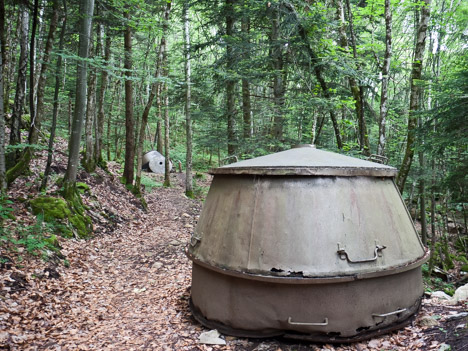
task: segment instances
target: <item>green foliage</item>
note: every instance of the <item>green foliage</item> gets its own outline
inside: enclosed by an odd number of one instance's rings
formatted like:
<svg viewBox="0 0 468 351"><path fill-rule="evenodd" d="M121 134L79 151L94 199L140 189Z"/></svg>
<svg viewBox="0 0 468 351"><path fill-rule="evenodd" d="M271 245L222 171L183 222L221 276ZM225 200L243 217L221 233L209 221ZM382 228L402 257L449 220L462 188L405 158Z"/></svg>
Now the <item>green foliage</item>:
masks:
<svg viewBox="0 0 468 351"><path fill-rule="evenodd" d="M84 194L85 192L89 192L90 190L90 186L85 183L81 182L77 182L76 184L76 188L77 190L80 194Z"/></svg>
<svg viewBox="0 0 468 351"><path fill-rule="evenodd" d="M3 196L0 196L0 224L2 224L3 220L8 219L14 219L13 213L14 209L9 205L13 204L13 202L7 198Z"/></svg>
<svg viewBox="0 0 468 351"><path fill-rule="evenodd" d="M455 293L456 288L453 283L444 282L441 278L437 277L433 277L429 275L429 268L428 264L424 264L422 267L423 279L425 287L425 291L430 292L438 291L442 291L451 296Z"/></svg>
<svg viewBox="0 0 468 351"><path fill-rule="evenodd" d="M158 182L151 177L146 175L143 173L142 172L141 179L141 184L144 188L146 193L151 193L153 189L158 187L162 187L164 185L160 182Z"/></svg>
<svg viewBox="0 0 468 351"><path fill-rule="evenodd" d="M42 216L38 216L35 224L31 225L25 225L18 223L13 227L3 228L5 227L0 228L0 242L6 247L13 251L19 252L21 247L29 254L40 257L45 260L49 259L50 256L54 254L59 254L60 250L60 246L57 238L54 233L57 229L55 225L50 223L45 222Z"/></svg>

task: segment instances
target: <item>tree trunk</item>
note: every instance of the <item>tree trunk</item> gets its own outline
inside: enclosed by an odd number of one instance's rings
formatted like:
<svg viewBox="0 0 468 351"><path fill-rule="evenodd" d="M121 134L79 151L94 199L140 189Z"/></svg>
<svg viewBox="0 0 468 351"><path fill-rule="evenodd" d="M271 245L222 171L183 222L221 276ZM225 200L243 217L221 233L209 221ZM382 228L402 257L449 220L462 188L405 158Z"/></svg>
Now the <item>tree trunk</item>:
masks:
<svg viewBox="0 0 468 351"><path fill-rule="evenodd" d="M43 110L46 79L46 73L50 59L55 33L58 21L58 10L59 8L58 1L54 1L53 6L53 11L50 24L50 28L43 57L40 77L38 87L38 114L35 113L34 102L34 93L32 87L34 83L34 59L30 59L30 116L31 120L28 139L28 142L30 146L25 149L19 161L11 168L7 171L7 179L8 183L12 182L29 167L29 164L34 152L33 146L38 143L40 129L43 117ZM33 57L34 45L35 25L37 14L37 8L34 9L35 15L33 19L33 28L32 32L30 57ZM35 7L37 4L36 0Z"/></svg>
<svg viewBox="0 0 468 351"><path fill-rule="evenodd" d="M386 34L385 39L385 43L386 47L382 69L381 96L380 104L379 127L379 136L378 141L377 154L383 156L385 155L386 138L386 124L388 112L388 87L390 67L392 52L392 12L390 0L385 0L385 10L384 10Z"/></svg>
<svg viewBox="0 0 468 351"><path fill-rule="evenodd" d="M102 154L103 146L103 137L105 116L104 111L105 100L105 96L108 84L108 71L106 68L101 71L101 84L99 92L98 105L97 120L97 124L95 150L95 156L94 158L99 166L104 167L104 162ZM104 61L108 66L111 52L111 37L108 33L105 42L104 57ZM101 39L104 32L104 28L103 24L99 24L99 28ZM110 120L111 115L107 116Z"/></svg>
<svg viewBox="0 0 468 351"><path fill-rule="evenodd" d="M29 95L30 114L31 122L31 129L33 128L36 115L35 110L35 93L34 89L35 85L34 83L35 79L34 71L35 65L35 41L38 17L38 9L39 7L38 0L34 0L33 14L32 23L31 33L30 50L29 54L30 58L29 68L30 72L29 80L30 78Z"/></svg>
<svg viewBox="0 0 468 351"><path fill-rule="evenodd" d="M191 74L190 39L189 16L189 0L185 0L183 10L184 32L184 48L185 58L184 62L185 74L185 94L185 106L186 128L186 170L185 193L190 198L194 196L193 191L192 168L192 131L191 108Z"/></svg>
<svg viewBox="0 0 468 351"><path fill-rule="evenodd" d="M82 59L77 62L76 96L74 113L69 145L69 154L66 174L64 180L64 196L69 199L76 190L76 181L79 158L80 143L83 123L85 117L86 101L87 67L88 49L90 41L91 27L94 5L94 0L80 0L80 13L84 14L80 20L79 43L78 56Z"/></svg>
<svg viewBox="0 0 468 351"><path fill-rule="evenodd" d="M96 92L97 76L95 67L91 67L88 71L89 71L88 85L87 98L86 117L85 126L85 151L84 156L82 162L85 170L89 173L93 172L96 167L94 156L94 144L93 131L95 122L96 114ZM90 58L93 59L96 54L96 46L92 44L93 40L93 35L91 31Z"/></svg>
<svg viewBox="0 0 468 351"><path fill-rule="evenodd" d="M419 152L419 159L421 172L419 182L419 191L420 209L421 231L421 239L423 244L427 247L427 228L426 205L426 194L424 174L425 168L425 163L424 156L423 152Z"/></svg>
<svg viewBox="0 0 468 351"><path fill-rule="evenodd" d="M145 108L142 115L139 136L137 147L137 172L134 190L137 194L140 194L141 174L142 167L143 149L145 136L145 132L148 121L149 113L153 103L155 97L161 85L159 82L161 75L161 71L164 64L166 46L166 42L165 35L167 31L168 27L169 14L170 8L168 10L166 7L165 17L165 21L163 25L163 36L162 36L159 48L158 57L156 64L155 74L156 82L152 82L151 88Z"/></svg>
<svg viewBox="0 0 468 351"><path fill-rule="evenodd" d="M6 20L5 7L5 0L0 0L0 52L2 65L1 63L0 68L2 71L2 77L6 77L7 56L6 31L5 18ZM5 94L4 96L5 91L2 91L2 95L5 100ZM6 97L7 102L8 101L8 97ZM3 88L5 88L4 85ZM5 113L5 108L4 111Z"/></svg>
<svg viewBox="0 0 468 351"><path fill-rule="evenodd" d="M52 16L50 21L50 25L43 56L39 80L38 78L37 95L37 104L36 115L35 117L31 116L31 123L28 140L30 144L36 144L38 141L39 134L44 116L44 100L48 66L50 62L50 57L55 37L55 33L57 28L59 16L59 0L53 0L52 7Z"/></svg>
<svg viewBox="0 0 468 351"><path fill-rule="evenodd" d="M7 184L6 179L6 170L5 147L5 111L4 104L5 106L4 88L5 66L6 68L5 60L6 62L5 25L5 7L4 0L0 0L0 69L0 197L6 193ZM8 97L7 99L7 105L8 103Z"/></svg>
<svg viewBox="0 0 468 351"><path fill-rule="evenodd" d="M419 102L422 91L422 86L417 82L421 80L425 45L427 34L427 29L430 16L430 10L431 0L423 0L422 2L421 13L417 31L417 36L412 68L410 83L410 102L408 119L407 138L405 154L396 181L398 187L401 193L403 193L405 184L410 170L414 154L414 149L416 141L416 137L417 117L416 113L419 109Z"/></svg>
<svg viewBox="0 0 468 351"><path fill-rule="evenodd" d="M236 81L231 77L235 63L235 59L231 42L233 39L235 19L234 14L234 4L236 0L225 0L226 39L226 71L228 76L226 79L226 109L227 131L227 147L228 155L231 156L235 154L237 150L237 145L235 129L235 89Z"/></svg>
<svg viewBox="0 0 468 351"><path fill-rule="evenodd" d="M156 134L156 150L161 154L163 154L163 149L164 147L163 142L162 131L161 122L162 116L161 112L159 114L160 118L158 118L156 130L155 136ZM161 102L159 101L158 108L161 111ZM162 100L161 99L159 96L157 100L158 100ZM160 91L159 94L160 96Z"/></svg>
<svg viewBox="0 0 468 351"><path fill-rule="evenodd" d="M273 111L274 116L273 121L272 136L278 141L283 140L284 116L285 92L285 83L284 76L285 72L282 45L280 38L280 11L277 4L272 10L270 43L271 47L271 56L273 72L273 102L274 106Z"/></svg>
<svg viewBox="0 0 468 351"><path fill-rule="evenodd" d="M364 155L370 155L370 147L364 111L364 90L363 86L358 84L354 78L351 78L350 81L351 89L355 102L355 106L359 129L359 137L360 147ZM353 51L353 56L356 61L358 59L357 54L357 50L356 37L354 29L353 20L353 16L349 0L346 0L346 4L348 12L349 31L350 31L351 44ZM359 64L357 64L357 68L358 72L361 69Z"/></svg>
<svg viewBox="0 0 468 351"><path fill-rule="evenodd" d="M0 57L0 196L1 198L6 192L7 185L6 178L5 149L5 128L4 105L4 90L3 83L4 77L3 70L3 53ZM0 46L4 47L3 46L3 39L0 35Z"/></svg>
<svg viewBox="0 0 468 351"><path fill-rule="evenodd" d="M4 59L3 63L4 89L4 112L6 117L10 112L10 105L9 101L11 84L14 80L13 73L15 70L16 62L16 50L11 49L13 47L13 35L12 35L14 24L16 28L20 27L20 23L21 11L17 11L16 8L12 11L8 11L3 7L4 12L3 25L3 32L2 34L5 41L2 44L2 58ZM5 0L0 0L3 4Z"/></svg>
<svg viewBox="0 0 468 351"><path fill-rule="evenodd" d="M164 187L171 187L170 176L170 146L169 142L170 138L169 108L168 84L164 82L164 95L164 105L164 145L165 167L165 174ZM164 17L165 21L163 28L163 36L161 39L162 61L162 70L164 77L168 77L169 72L167 52L166 38L168 27L169 16L171 8L172 2L168 0L167 3Z"/></svg>
<svg viewBox="0 0 468 351"><path fill-rule="evenodd" d="M112 120L113 112L115 98L117 95L117 101L120 101L121 87L120 83L121 81L117 79L115 83L115 85L114 89L110 103L110 107L108 113L107 124L106 145L107 157L107 161L111 161L111 128L112 130L111 124Z"/></svg>
<svg viewBox="0 0 468 351"><path fill-rule="evenodd" d="M49 141L48 146L48 156L43 178L41 183L40 190L44 190L46 189L52 161L54 140L55 136L59 103L59 95L60 83L62 71L62 55L58 55L56 64L55 77L55 84L54 97L53 108L52 123ZM64 42L64 38L66 29L67 13L66 0L63 0L64 13L62 26L60 34L59 47L59 53L63 53Z"/></svg>
<svg viewBox="0 0 468 351"><path fill-rule="evenodd" d="M166 83L164 86L164 95L165 107L164 116L165 114L164 121L164 143L165 149L164 147L165 154L164 152L165 160L165 174L164 187L171 187L170 176L170 153L169 134L170 130L169 117L169 104L168 87Z"/></svg>
<svg viewBox="0 0 468 351"><path fill-rule="evenodd" d="M243 133L244 141L252 137L251 108L250 84L248 79L244 77L242 80L242 100L243 122ZM242 17L241 28L244 38L245 45L247 45L247 49L244 50L243 59L247 63L250 59L249 51L250 49L249 45L250 43L249 37L250 33L250 21L249 14L247 14Z"/></svg>
<svg viewBox="0 0 468 351"><path fill-rule="evenodd" d="M10 145L15 145L21 143L21 134L20 130L21 120L24 109L25 100L28 59L28 43L29 21L29 14L27 6L22 3L20 7L19 35L20 49L20 53L18 65L18 73L15 97L12 111L11 120ZM17 150L12 150L7 157L7 167L13 167L18 159L19 153Z"/></svg>
<svg viewBox="0 0 468 351"><path fill-rule="evenodd" d="M125 84L125 124L126 130L125 155L125 159L123 176L126 184L129 185L133 184L134 172L135 150L135 144L133 106L133 93L132 72L132 28L128 22L125 27L124 38L125 57L124 61L125 77L126 77ZM130 21L131 16L130 13L130 9L127 8L124 15L127 22Z"/></svg>

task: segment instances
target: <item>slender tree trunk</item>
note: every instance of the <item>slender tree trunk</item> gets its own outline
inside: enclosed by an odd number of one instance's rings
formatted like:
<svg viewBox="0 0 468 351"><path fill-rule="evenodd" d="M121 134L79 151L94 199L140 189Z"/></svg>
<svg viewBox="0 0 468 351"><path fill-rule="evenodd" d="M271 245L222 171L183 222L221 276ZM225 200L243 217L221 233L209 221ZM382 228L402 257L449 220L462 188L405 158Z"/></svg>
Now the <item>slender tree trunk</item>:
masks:
<svg viewBox="0 0 468 351"><path fill-rule="evenodd" d="M133 93L132 72L132 28L128 22L126 25L124 36L125 58L124 62L125 74L126 78L125 83L125 124L126 128L125 157L124 169L123 176L127 185L133 184L134 172L135 150L133 104ZM127 8L125 14L126 21L130 21L131 16L130 13L130 9Z"/></svg>
<svg viewBox="0 0 468 351"><path fill-rule="evenodd" d="M164 147L165 153L164 152L165 159L165 174L164 187L171 187L170 176L170 150L169 137L170 131L169 116L169 104L168 87L166 83L164 86L164 95L165 107L164 116L165 114L164 121L164 143L165 149Z"/></svg>
<svg viewBox="0 0 468 351"><path fill-rule="evenodd" d="M351 85L351 90L355 101L355 105L357 117L359 128L359 135L360 147L364 155L370 155L370 146L369 142L364 110L364 89L362 85L357 83L353 77L350 81ZM348 18L351 44L353 51L353 56L356 61L357 59L357 50L356 37L354 29L352 9L351 8L350 1L346 0L346 4L348 12ZM357 68L358 72L361 69L359 64L357 64Z"/></svg>
<svg viewBox="0 0 468 351"><path fill-rule="evenodd" d="M50 23L50 27L42 62L40 77L38 83L38 113L35 114L33 84L34 86L34 45L35 27L37 20L37 8L34 9L33 27L31 39L30 52L30 109L30 113L31 121L29 131L28 142L30 146L25 149L19 161L11 168L7 171L7 179L8 183L12 182L29 167L29 164L34 152L33 145L37 144L39 138L39 134L43 117L44 94L45 90L46 79L45 75L49 64L55 33L58 21L58 8L59 10L58 0L53 2L53 11ZM37 0L34 5L37 6Z"/></svg>
<svg viewBox="0 0 468 351"><path fill-rule="evenodd" d="M252 135L251 110L251 101L250 84L248 79L244 77L242 80L242 100L243 122L243 134L244 140L250 139ZM250 21L249 14L247 14L242 17L241 28L244 38L245 45L248 47L244 50L243 59L245 62L249 62L250 58L249 49L250 51L250 41L249 37L250 33Z"/></svg>
<svg viewBox="0 0 468 351"><path fill-rule="evenodd" d="M282 46L280 35L280 11L277 4L272 10L270 43L271 47L271 56L273 72L273 102L274 106L273 111L274 111L272 135L277 141L281 141L283 139L284 117L285 90L284 73L284 62Z"/></svg>
<svg viewBox="0 0 468 351"><path fill-rule="evenodd" d="M381 95L380 104L379 127L379 136L378 141L377 154L383 156L385 155L386 138L386 124L388 112L388 87L392 49L392 12L390 0L385 0L385 10L384 10L386 34L385 39L385 47L386 45L382 70Z"/></svg>
<svg viewBox="0 0 468 351"><path fill-rule="evenodd" d="M6 191L7 186L6 177L5 149L5 126L4 103L4 89L3 84L4 76L3 71L4 73L3 64L3 53L0 57L0 198ZM0 46L4 47L3 46L3 39L0 35Z"/></svg>
<svg viewBox="0 0 468 351"><path fill-rule="evenodd" d="M4 112L6 117L10 112L10 103L9 103L11 83L15 81L12 75L15 70L16 63L15 65L16 50L12 49L14 47L12 41L13 43L13 23L20 27L20 19L19 21L21 11L13 11L7 12L5 8L3 8L3 27L1 35L3 35L2 46L3 71L4 81ZM4 0L1 1L4 6Z"/></svg>
<svg viewBox="0 0 468 351"><path fill-rule="evenodd" d="M38 9L39 7L38 0L34 0L33 14L32 23L31 33L30 50L29 57L30 55L30 62L29 66L30 72L29 80L30 78L29 95L30 114L31 122L31 126L33 126L36 115L35 110L35 98L34 100L35 93L34 89L35 85L34 83L35 79L34 71L35 65L35 49L36 33L38 17Z"/></svg>
<svg viewBox="0 0 468 351"><path fill-rule="evenodd" d="M423 0L422 2L421 13L417 33L417 37L413 60L410 84L410 102L408 119L407 138L405 154L396 181L398 187L401 193L403 193L405 184L410 170L414 154L414 149L416 142L417 112L419 109L419 102L422 91L422 86L417 82L421 80L424 54L425 50L425 45L427 34L427 29L430 16L430 10L431 0Z"/></svg>
<svg viewBox="0 0 468 351"><path fill-rule="evenodd" d="M169 104L168 85L166 82L164 85L164 107L165 105L164 114L164 145L165 167L165 174L164 187L171 187L170 176L170 134L169 111ZM168 60L167 46L166 42L166 38L168 27L169 16L172 4L173 3L169 0L167 2L165 13L164 15L165 21L163 28L163 36L161 40L162 60L162 71L164 76L168 77L169 73ZM163 42L163 37L164 39L164 45Z"/></svg>
<svg viewBox="0 0 468 351"><path fill-rule="evenodd" d="M117 101L120 101L120 97L121 89L120 80L116 80L114 89L112 97L110 102L110 106L108 114L107 123L106 145L107 157L107 161L111 161L111 132L112 128L111 124L112 120L113 112L115 98L117 95Z"/></svg>
<svg viewBox="0 0 468 351"><path fill-rule="evenodd" d="M80 143L84 118L85 118L86 101L87 67L88 49L90 41L91 27L94 5L94 0L80 0L80 13L84 15L80 21L79 42L78 56L82 59L77 62L76 96L75 107L69 146L69 154L66 174L64 180L64 196L69 199L76 191L76 181L79 158Z"/></svg>
<svg viewBox="0 0 468 351"><path fill-rule="evenodd" d="M6 31L5 18L6 20L5 13L5 0L0 0L0 52L2 63L0 67L1 67L2 71L2 76L5 77L6 75L7 57ZM6 92L4 91L1 93L4 94ZM3 95L3 96L5 100L5 95ZM7 101L9 97L6 97Z"/></svg>
<svg viewBox="0 0 468 351"><path fill-rule="evenodd" d="M424 156L423 152L419 152L419 159L421 171L419 182L419 193L421 228L421 238L424 245L427 246L427 227L426 206L426 196L425 192L426 192L424 175L425 167L425 163Z"/></svg>
<svg viewBox="0 0 468 351"><path fill-rule="evenodd" d="M235 19L234 14L234 4L236 0L225 0L226 26L226 58L226 70L228 76L226 80L226 108L227 130L227 147L228 155L231 156L235 154L237 150L237 145L235 129L235 88L236 82L234 78L230 77L234 69L235 59L231 42L233 39Z"/></svg>
<svg viewBox="0 0 468 351"><path fill-rule="evenodd" d="M105 117L104 109L105 101L105 96L108 84L108 71L106 68L101 71L101 83L99 93L98 104L97 121L97 125L95 149L95 159L98 165L102 167L104 166L104 162L102 154L103 146L103 137ZM111 50L111 37L108 33L105 40L104 61L108 66L110 58ZM104 25L101 23L99 27L101 39L104 32ZM109 114L108 119L112 118Z"/></svg>
<svg viewBox="0 0 468 351"><path fill-rule="evenodd" d="M156 134L155 135L157 136L156 145L156 150L161 154L163 154L163 147L164 149L163 141L162 130L161 121L162 117L161 110L162 112L161 106L161 102L159 102L158 107L158 108L160 111L159 115L160 117L157 122ZM162 100L160 99L162 98L158 97L159 100Z"/></svg>
<svg viewBox="0 0 468 351"><path fill-rule="evenodd" d="M93 131L95 122L96 114L96 92L97 76L96 67L91 67L93 68L88 69L89 73L88 83L87 100L86 114L85 127L85 151L84 156L82 162L85 170L89 173L93 172L96 167L94 156L94 144ZM90 58L92 59L97 53L96 46L91 43L90 46ZM91 31L91 37L90 39L93 43L93 35Z"/></svg>
<svg viewBox="0 0 468 351"><path fill-rule="evenodd" d="M53 148L55 136L59 103L59 95L60 83L62 71L62 55L64 44L64 38L66 29L67 13L66 0L63 0L63 19L62 26L60 34L59 47L59 54L57 60L55 74L55 84L54 97L53 108L52 123L49 141L48 146L48 156L43 178L42 180L40 190L45 190L46 189L51 167L53 152Z"/></svg>
<svg viewBox="0 0 468 351"><path fill-rule="evenodd" d="M169 13L166 8L167 17L163 25L163 36L162 36L159 48L158 57L156 64L155 74L156 82L152 82L151 88L145 108L142 115L140 127L139 137L137 147L137 171L135 184L134 191L138 194L142 193L141 192L140 188L141 182L142 160L143 156L143 149L145 136L145 132L148 122L149 113L153 103L155 97L158 91L161 84L158 81L161 76L161 70L164 63L164 53L166 49L166 44L165 33L167 32L168 26Z"/></svg>
<svg viewBox="0 0 468 351"><path fill-rule="evenodd" d="M37 95L37 104L36 115L33 119L31 115L31 123L28 140L30 144L36 144L38 141L39 134L44 116L44 101L47 73L48 67L49 69L50 57L55 37L55 33L57 28L59 16L59 0L53 0L52 5L52 16L50 21L50 25L43 56L39 79L38 78Z"/></svg>
<svg viewBox="0 0 468 351"><path fill-rule="evenodd" d="M0 0L0 69L0 198L6 191L7 186L6 177L6 170L5 147L5 111L4 104L5 106L4 88L5 66L6 68L5 60L6 62L5 25L5 7L4 0ZM8 99L7 102L8 105Z"/></svg>
<svg viewBox="0 0 468 351"><path fill-rule="evenodd" d="M188 197L193 197L192 161L192 131L191 108L191 72L190 39L189 14L189 0L185 0L183 10L184 32L184 48L185 58L184 62L185 74L185 106L186 128L186 170L185 193Z"/></svg>
<svg viewBox="0 0 468 351"><path fill-rule="evenodd" d="M18 65L18 74L15 97L12 112L11 120L10 145L15 145L21 143L21 134L20 130L21 122L21 118L23 114L25 102L28 59L28 43L29 21L29 13L26 5L22 3L20 7L19 36L20 48L20 53ZM7 162L9 167L14 166L19 155L19 151L12 151L8 156Z"/></svg>

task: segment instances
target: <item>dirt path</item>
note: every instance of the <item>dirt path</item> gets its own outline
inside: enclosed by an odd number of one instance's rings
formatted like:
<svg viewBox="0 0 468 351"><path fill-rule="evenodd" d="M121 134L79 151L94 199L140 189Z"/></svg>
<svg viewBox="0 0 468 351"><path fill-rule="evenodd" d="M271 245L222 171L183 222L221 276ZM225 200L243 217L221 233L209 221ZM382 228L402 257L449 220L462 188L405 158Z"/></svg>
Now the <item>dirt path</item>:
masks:
<svg viewBox="0 0 468 351"><path fill-rule="evenodd" d="M46 265L35 270L24 272L15 269L1 272L2 281L14 282L0 286L5 293L0 296L0 349L23 350L256 350L420 350L438 349L438 345L445 340L437 339L437 329L430 338L417 326L405 329L401 332L358 344L343 346L296 344L281 340L251 340L227 337L227 346L211 346L198 344L198 337L205 329L192 319L188 306L191 272L191 265L184 253L185 244L189 239L201 207L200 202L183 197L182 178L174 177L175 188L169 189L159 188L146 197L148 204L148 213L134 209L126 211L124 202L120 215L126 219L111 233L98 235L87 242L71 240L64 241L62 253L69 259L70 267ZM119 191L102 195L113 204L119 201ZM426 301L423 312L427 314L434 305ZM95 184L97 191L100 184Z"/></svg>

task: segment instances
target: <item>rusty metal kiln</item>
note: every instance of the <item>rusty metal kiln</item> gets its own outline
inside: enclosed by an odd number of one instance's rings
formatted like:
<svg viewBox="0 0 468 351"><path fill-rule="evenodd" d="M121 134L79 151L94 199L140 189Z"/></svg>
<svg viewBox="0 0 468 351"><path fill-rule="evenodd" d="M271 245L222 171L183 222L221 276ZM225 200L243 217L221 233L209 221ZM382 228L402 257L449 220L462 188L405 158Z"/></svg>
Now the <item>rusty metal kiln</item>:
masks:
<svg viewBox="0 0 468 351"><path fill-rule="evenodd" d="M188 257L193 261L191 307L195 318L204 325L230 335L252 337L284 336L314 341L349 342L377 335L406 325L418 311L423 291L421 266L429 256L420 240L393 180L397 170L391 167L316 149L311 145L228 165L212 170L214 178L198 223L187 250Z"/></svg>

